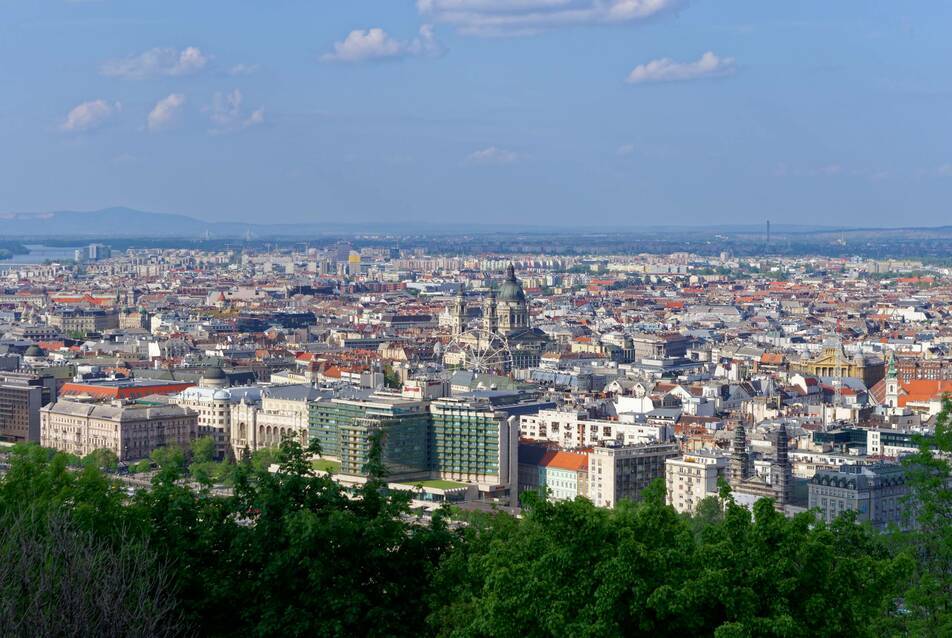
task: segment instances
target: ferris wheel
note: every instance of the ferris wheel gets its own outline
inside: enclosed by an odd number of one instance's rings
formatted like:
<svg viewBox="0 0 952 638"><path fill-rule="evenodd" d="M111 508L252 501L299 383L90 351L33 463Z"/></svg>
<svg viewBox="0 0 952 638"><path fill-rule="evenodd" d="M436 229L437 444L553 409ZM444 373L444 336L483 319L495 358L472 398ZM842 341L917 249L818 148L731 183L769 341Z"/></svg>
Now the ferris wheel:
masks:
<svg viewBox="0 0 952 638"><path fill-rule="evenodd" d="M506 339L495 333L479 328L470 328L453 337L445 349L443 355L444 364L477 372L499 373L505 374L513 369L513 356Z"/></svg>

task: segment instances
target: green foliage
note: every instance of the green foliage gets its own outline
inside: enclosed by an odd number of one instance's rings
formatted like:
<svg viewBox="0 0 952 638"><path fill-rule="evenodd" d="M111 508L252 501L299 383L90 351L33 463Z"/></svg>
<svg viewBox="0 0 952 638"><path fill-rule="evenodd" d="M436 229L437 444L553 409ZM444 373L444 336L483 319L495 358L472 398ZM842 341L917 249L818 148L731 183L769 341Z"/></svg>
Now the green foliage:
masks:
<svg viewBox="0 0 952 638"><path fill-rule="evenodd" d="M184 471L186 464L186 456L183 448L173 446L154 449L150 456L151 461L156 463L163 472L178 476Z"/></svg>
<svg viewBox="0 0 952 638"><path fill-rule="evenodd" d="M262 448L257 450L250 455L250 465L257 471L262 471L267 472L271 465L280 463L280 448Z"/></svg>
<svg viewBox="0 0 952 638"><path fill-rule="evenodd" d="M915 529L910 533L896 535L895 539L899 548L906 551L915 570L909 586L904 595L904 603L908 613L903 615L900 627L907 635L926 636L952 636L952 488L949 456L952 452L952 402L946 397L941 414L937 418L934 438L920 440L918 453L905 458L906 474L912 493L912 505L917 517Z"/></svg>
<svg viewBox="0 0 952 638"><path fill-rule="evenodd" d="M176 448L156 451L152 459L161 466L150 488L130 496L94 462L70 467L68 457L30 444L13 446L8 472L0 480L0 577L0 634L23 635L22 629L1 625L8 618L24 618L26 591L36 591L72 610L110 603L94 615L70 614L73 635L345 636L543 637L562 636L868 637L884 635L949 636L950 536L949 465L925 449L909 467L920 504L920 528L891 542L845 515L828 526L807 513L787 519L763 499L751 511L734 503L725 484L720 497L703 500L694 516L679 516L666 502L660 481L644 489L640 503L624 502L611 511L581 499L553 503L536 493L524 493L522 519L503 513L453 513L456 524L448 526L449 509L438 511L429 523L414 520L409 509L410 494L387 491L379 436L374 438L366 465L369 481L349 492L313 470L312 460L319 451L286 440L280 448L256 451L237 464L217 463L193 449L189 474L207 486L225 481L234 486L230 496L192 487L184 480L186 451ZM117 593L85 598L91 574ZM41 588L61 580L77 590L75 597ZM942 448L952 443L945 415L935 441ZM29 546L30 556L20 557L15 548ZM74 547L82 559L68 564ZM35 620L40 634L47 615Z"/></svg>
<svg viewBox="0 0 952 638"><path fill-rule="evenodd" d="M399 376L393 368L394 367L388 365L384 369L384 381L385 387L393 389L400 389L403 384Z"/></svg>
<svg viewBox="0 0 952 638"><path fill-rule="evenodd" d="M213 461L216 455L216 445L213 437L206 436L197 438L191 442L191 459L192 463L205 463Z"/></svg>
<svg viewBox="0 0 952 638"><path fill-rule="evenodd" d="M129 468L130 473L135 474L149 472L152 468L151 464L149 460L143 460L131 465Z"/></svg>
<svg viewBox="0 0 952 638"><path fill-rule="evenodd" d="M816 523L809 513L788 520L766 500L757 503L754 514L728 500L722 517L709 515L700 533L663 503L663 490L656 486L645 491L643 503L623 503L614 510L598 509L585 499L552 504L531 493L524 495L528 513L521 522L504 515L472 522L461 534L464 540L439 566L431 592L430 629L439 636L818 636L874 636L869 619L891 613L891 593L901 574L902 562L890 557L881 542L866 529L844 519L829 527Z"/></svg>
<svg viewBox="0 0 952 638"><path fill-rule="evenodd" d="M117 471L119 461L117 455L112 450L101 448L91 452L82 459L82 464L110 472Z"/></svg>

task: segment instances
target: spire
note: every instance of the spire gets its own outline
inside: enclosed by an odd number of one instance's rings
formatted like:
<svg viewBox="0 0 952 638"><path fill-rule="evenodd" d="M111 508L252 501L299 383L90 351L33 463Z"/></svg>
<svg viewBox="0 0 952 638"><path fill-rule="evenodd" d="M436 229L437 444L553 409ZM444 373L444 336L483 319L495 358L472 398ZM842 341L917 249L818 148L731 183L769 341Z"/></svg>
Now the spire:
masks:
<svg viewBox="0 0 952 638"><path fill-rule="evenodd" d="M792 470L788 456L788 435L785 424L781 423L776 433L776 457L772 472L776 473L773 481L775 489L775 503L778 509L782 509L790 500L792 481Z"/></svg>
<svg viewBox="0 0 952 638"><path fill-rule="evenodd" d="M734 430L734 436L731 447L730 474L731 483L735 485L749 477L749 457L747 451L747 442L746 431L742 423L738 422Z"/></svg>
<svg viewBox="0 0 952 638"><path fill-rule="evenodd" d="M897 373L895 358L895 354L891 352L889 356L889 363L887 373L887 378L892 379L897 379Z"/></svg>
<svg viewBox="0 0 952 638"><path fill-rule="evenodd" d="M506 272L506 280L508 281L515 282L516 280L514 268L513 264L510 262L507 267Z"/></svg>

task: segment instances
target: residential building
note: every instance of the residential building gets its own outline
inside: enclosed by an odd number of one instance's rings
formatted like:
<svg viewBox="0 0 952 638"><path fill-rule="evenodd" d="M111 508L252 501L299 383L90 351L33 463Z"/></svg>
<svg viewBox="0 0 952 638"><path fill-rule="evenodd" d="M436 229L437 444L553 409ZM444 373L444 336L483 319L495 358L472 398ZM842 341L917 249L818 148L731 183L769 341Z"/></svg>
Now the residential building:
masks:
<svg viewBox="0 0 952 638"><path fill-rule="evenodd" d="M623 500L638 500L643 489L649 485L653 480L665 477L665 466L667 459L678 456L678 446L673 443L650 443L634 445L624 445L616 443L606 443L595 447L589 455L589 498L598 506L613 507Z"/></svg>
<svg viewBox="0 0 952 638"><path fill-rule="evenodd" d="M703 450L678 458L666 459L665 470L666 501L680 513L693 513L702 499L711 496L718 496L718 478L727 478L729 457L718 451L710 450Z"/></svg>

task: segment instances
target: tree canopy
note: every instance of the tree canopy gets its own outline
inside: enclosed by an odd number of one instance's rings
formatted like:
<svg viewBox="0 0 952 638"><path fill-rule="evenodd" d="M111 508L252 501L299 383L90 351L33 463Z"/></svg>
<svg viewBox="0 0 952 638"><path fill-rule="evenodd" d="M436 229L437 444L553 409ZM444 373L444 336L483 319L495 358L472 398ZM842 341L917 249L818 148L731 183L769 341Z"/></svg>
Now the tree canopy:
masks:
<svg viewBox="0 0 952 638"><path fill-rule="evenodd" d="M912 531L879 534L847 514L827 525L808 512L788 519L764 499L751 510L734 503L729 491L704 501L695 516L680 515L664 503L664 486L657 482L644 491L642 500L602 510L584 498L553 503L534 493L524 494L522 516L441 510L427 520L412 514L409 494L387 491L377 445L367 458L368 483L350 490L311 470L312 451L289 439L279 448L256 452L229 466L232 494L224 496L184 479L214 466L207 443L157 452L152 488L128 495L115 478L103 472L104 460L70 465L71 458L33 445L15 446L8 473L0 478L0 523L7 532L0 541L0 616L20 623L0 625L2 635L30 635L29 624L49 622L61 611L98 605L89 595L89 574L96 573L109 587L110 604L64 624L63 635L121 635L101 628L114 625L123 635L544 637L652 636L781 637L952 636L952 505L948 462L933 449L952 451L946 413L934 439L907 463L919 521ZM70 572L69 587L42 588L42 606L32 606L34 585ZM45 560L15 560L18 547L27 547Z"/></svg>

